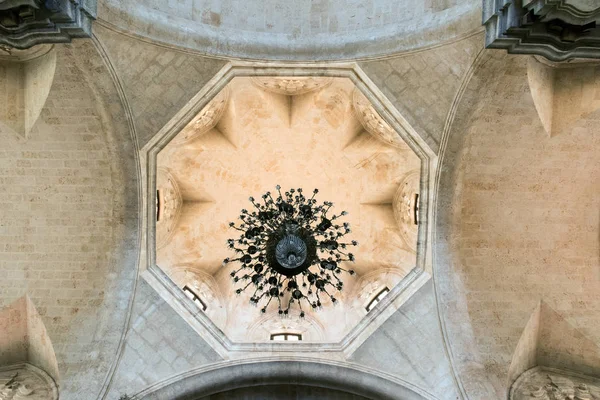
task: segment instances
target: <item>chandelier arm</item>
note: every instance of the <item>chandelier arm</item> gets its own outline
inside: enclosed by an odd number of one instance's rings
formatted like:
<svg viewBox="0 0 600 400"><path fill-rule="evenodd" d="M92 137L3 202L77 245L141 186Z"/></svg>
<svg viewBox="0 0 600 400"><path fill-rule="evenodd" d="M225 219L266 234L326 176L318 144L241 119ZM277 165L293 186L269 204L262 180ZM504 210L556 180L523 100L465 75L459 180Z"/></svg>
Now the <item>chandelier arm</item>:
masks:
<svg viewBox="0 0 600 400"><path fill-rule="evenodd" d="M239 218L243 223L238 226L234 223L228 224L242 233L238 240L228 239L229 248L241 255L232 260L224 259L224 265L231 261L242 263L241 267L230 274L236 283L241 280L248 282L236 290L236 294L246 290L254 283L255 288L249 301L255 305L264 304L260 312L264 313L276 296L280 314L287 314L296 301L302 318L304 316L303 301L313 308L322 307L321 292L335 302L335 297L327 290L329 285L338 291L342 291L343 283L338 274L343 271L353 275L354 271L341 268L337 264L347 261L354 261L354 254L345 252L346 247L359 244L355 241L348 243L337 241L350 232L349 225L346 221L341 225L331 223L348 213L344 211L328 219L327 214L333 206L332 202L326 201L318 206L315 199L318 189L314 190L311 198L305 198L301 188L289 190L282 195L281 186L276 186L278 195L275 200L268 191L262 197L262 204L249 197L255 211L242 210ZM287 290L289 297L284 311L284 294ZM316 272L311 271L312 265L317 265Z"/></svg>

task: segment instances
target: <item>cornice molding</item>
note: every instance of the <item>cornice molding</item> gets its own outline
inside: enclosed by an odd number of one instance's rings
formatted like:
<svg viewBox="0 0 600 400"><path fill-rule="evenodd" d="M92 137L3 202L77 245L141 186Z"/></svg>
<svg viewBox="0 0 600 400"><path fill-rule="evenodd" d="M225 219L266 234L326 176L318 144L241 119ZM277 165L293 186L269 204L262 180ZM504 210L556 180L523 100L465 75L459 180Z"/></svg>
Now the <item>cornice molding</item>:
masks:
<svg viewBox="0 0 600 400"><path fill-rule="evenodd" d="M74 0L55 0L51 1L33 0L5 0L0 3L0 44L19 49L26 49L39 44L50 43L68 43L74 38L91 38L92 21L96 18L97 0L78 1Z"/></svg>
<svg viewBox="0 0 600 400"><path fill-rule="evenodd" d="M531 0L527 1L505 0L483 0L483 23L486 29L486 48L506 49L509 53L520 54L527 54L543 56L552 61L563 61L575 58L585 58L600 59L600 5L596 8L581 9L576 6L572 2L568 3L564 0Z"/></svg>

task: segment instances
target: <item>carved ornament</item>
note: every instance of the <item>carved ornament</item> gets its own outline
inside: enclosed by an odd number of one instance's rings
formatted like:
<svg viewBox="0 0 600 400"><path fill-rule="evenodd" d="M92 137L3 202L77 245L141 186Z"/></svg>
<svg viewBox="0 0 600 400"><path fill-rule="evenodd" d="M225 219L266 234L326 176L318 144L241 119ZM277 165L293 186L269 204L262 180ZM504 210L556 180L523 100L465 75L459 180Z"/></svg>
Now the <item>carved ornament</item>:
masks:
<svg viewBox="0 0 600 400"><path fill-rule="evenodd" d="M298 314L291 314L283 318L275 311L266 314L251 325L248 331L249 335L252 340L257 342L269 340L270 334L285 333L293 333L302 335L304 341L321 341L324 337L324 327L312 316L310 311L306 314L304 318L300 318Z"/></svg>
<svg viewBox="0 0 600 400"><path fill-rule="evenodd" d="M319 90L327 86L332 82L333 78L329 77L253 77L252 82L259 87L272 92L291 96L304 94L315 90Z"/></svg>
<svg viewBox="0 0 600 400"><path fill-rule="evenodd" d="M363 126L365 130L375 138L381 142L399 149L407 149L407 146L394 129L380 116L367 98L356 88L353 93L353 108L356 116Z"/></svg>
<svg viewBox="0 0 600 400"><path fill-rule="evenodd" d="M229 89L226 87L213 98L191 122L174 138L172 142L179 145L187 143L199 138L211 129L214 128L221 118L226 108L229 97Z"/></svg>
<svg viewBox="0 0 600 400"><path fill-rule="evenodd" d="M182 203L182 197L177 182L171 173L166 168L159 168L157 175L157 208L156 239L156 244L159 249L165 246L171 238L174 232L181 213Z"/></svg>
<svg viewBox="0 0 600 400"><path fill-rule="evenodd" d="M58 400L58 389L53 379L42 370L29 364L24 363L4 367L0 367L0 400Z"/></svg>
<svg viewBox="0 0 600 400"><path fill-rule="evenodd" d="M509 400L596 400L600 399L600 380L588 376L582 375L567 371L544 367L535 367L523 373L515 382L511 388Z"/></svg>
<svg viewBox="0 0 600 400"><path fill-rule="evenodd" d="M418 226L417 213L415 209L418 205L419 182L419 171L410 172L403 180L396 191L392 204L395 218L399 228L400 234L406 245L412 252L416 252L417 239L418 233Z"/></svg>

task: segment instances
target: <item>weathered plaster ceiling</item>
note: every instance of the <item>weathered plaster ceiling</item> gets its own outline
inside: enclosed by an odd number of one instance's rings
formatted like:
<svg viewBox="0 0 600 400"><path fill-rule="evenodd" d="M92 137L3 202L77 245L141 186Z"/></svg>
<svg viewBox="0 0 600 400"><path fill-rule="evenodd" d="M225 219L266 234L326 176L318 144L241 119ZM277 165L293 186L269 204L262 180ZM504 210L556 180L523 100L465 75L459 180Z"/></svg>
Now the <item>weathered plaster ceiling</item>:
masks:
<svg viewBox="0 0 600 400"><path fill-rule="evenodd" d="M194 287L203 299L211 299L207 315L233 340L239 342L261 342L269 340L269 334L279 330L302 333L304 342L338 342L366 313L365 306L382 286L394 287L416 266L417 228L414 218L414 209L420 182L420 159L392 128L377 113L365 96L346 78L238 78L233 79L158 155L157 187L159 194L159 219L157 223L157 263L181 289L185 284ZM256 308L251 307L245 294L236 297L229 273L232 267L222 267L222 260L232 255L225 243L232 233L227 223L236 220L241 209L249 207L248 196L258 197L277 184L285 188L319 189L319 198L334 202L336 209L348 211L354 239L361 243L356 252L357 262L351 266L359 276L345 279L346 286L339 305L332 309L329 304L317 313L309 312L305 321L293 316L284 320L271 312L261 316Z"/></svg>
<svg viewBox="0 0 600 400"><path fill-rule="evenodd" d="M183 1L131 0L99 0L98 15L101 24L134 33L149 39L177 46L182 46L208 54L256 59L299 59L304 60L347 59L394 53L413 49L453 39L479 28L481 19L481 0L431 0L420 1L408 0L335 0L314 2L275 1L253 0L239 2L235 0L213 1L207 0Z"/></svg>

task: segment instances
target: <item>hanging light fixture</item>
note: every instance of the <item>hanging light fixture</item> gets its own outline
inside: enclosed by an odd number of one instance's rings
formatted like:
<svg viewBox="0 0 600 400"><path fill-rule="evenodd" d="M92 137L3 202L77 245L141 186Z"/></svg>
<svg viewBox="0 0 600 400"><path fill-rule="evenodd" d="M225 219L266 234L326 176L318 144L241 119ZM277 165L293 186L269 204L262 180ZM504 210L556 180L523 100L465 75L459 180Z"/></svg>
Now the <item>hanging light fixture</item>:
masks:
<svg viewBox="0 0 600 400"><path fill-rule="evenodd" d="M265 313L272 302L277 303L279 314L287 315L294 304L298 306L301 318L305 315L303 306L314 309L321 308L323 299L329 298L334 304L337 300L335 294L343 289L343 283L339 276L344 272L354 276L354 271L342 268L342 262L354 262L354 256L348 249L359 244L355 241L344 242L344 237L351 232L348 222L340 222L341 217L348 214L343 210L340 214L329 215L333 203L326 201L319 205L315 199L318 190L314 188L312 197L306 198L301 189L291 189L282 195L281 187L276 185L277 194L274 199L269 191L262 196L262 201L257 201L252 197L248 198L255 208L251 211L241 210L239 226L232 222L228 225L241 233L237 239L227 239L228 247L237 253L235 258L225 258L224 264L235 262L240 266L230 273L235 284L243 284L235 290L238 295L247 290L252 291L250 302L256 305L261 305L261 312Z"/></svg>

